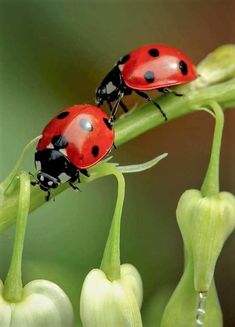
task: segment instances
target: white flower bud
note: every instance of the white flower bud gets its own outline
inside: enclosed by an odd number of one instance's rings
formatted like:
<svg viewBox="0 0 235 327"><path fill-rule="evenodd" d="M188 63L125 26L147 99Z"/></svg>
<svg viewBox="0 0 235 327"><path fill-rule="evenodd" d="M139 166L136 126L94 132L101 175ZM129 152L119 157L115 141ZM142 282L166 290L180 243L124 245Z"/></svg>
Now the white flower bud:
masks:
<svg viewBox="0 0 235 327"><path fill-rule="evenodd" d="M0 280L0 326L3 327L63 327L72 327L74 323L74 317L72 305L69 299L62 289L57 285L49 281L43 280L35 280L30 282L24 287L21 301L14 303L6 301L3 296L3 291L4 287L2 282Z"/></svg>
<svg viewBox="0 0 235 327"><path fill-rule="evenodd" d="M136 268L129 264L123 264L121 267L121 275L119 280L109 281L103 271L99 269L92 269L85 279L82 290L80 304L80 309L81 319L84 327L115 327L119 326L142 327L140 311L143 295L143 290L141 278Z"/></svg>

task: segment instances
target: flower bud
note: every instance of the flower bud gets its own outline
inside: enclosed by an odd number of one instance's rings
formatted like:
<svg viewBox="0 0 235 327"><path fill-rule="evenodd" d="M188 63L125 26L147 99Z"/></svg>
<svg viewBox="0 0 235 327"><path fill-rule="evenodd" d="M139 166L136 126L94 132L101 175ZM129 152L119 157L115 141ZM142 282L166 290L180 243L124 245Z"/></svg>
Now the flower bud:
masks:
<svg viewBox="0 0 235 327"><path fill-rule="evenodd" d="M226 44L216 49L212 52L204 59L200 63L197 67L197 70L200 77L198 80L202 86L218 83L222 81L230 79L235 77L235 44Z"/></svg>
<svg viewBox="0 0 235 327"><path fill-rule="evenodd" d="M121 326L140 327L142 326L140 311L143 295L143 290L141 278L135 267L129 264L123 264L120 268L120 279L110 281L102 270L98 269L92 269L85 279L82 289L80 303L80 309L81 319L84 327L117 327Z"/></svg>
<svg viewBox="0 0 235 327"><path fill-rule="evenodd" d="M13 303L5 300L3 294L4 287L2 282L0 280L0 326L3 327L50 327L54 326L59 327L72 327L74 324L74 318L72 305L68 297L60 287L50 281L42 280L35 280L28 283L23 289L22 299L18 302Z"/></svg>
<svg viewBox="0 0 235 327"><path fill-rule="evenodd" d="M209 289L214 273L215 265L224 243L235 227L235 197L231 194L227 192L221 192L211 196L204 197L199 190L188 190L181 196L176 213L178 222L184 241L185 246L187 250L193 256L194 274L194 282L195 290L199 292L205 292Z"/></svg>
<svg viewBox="0 0 235 327"><path fill-rule="evenodd" d="M160 327L192 327L199 326L196 323L196 309L198 293L195 291L193 283L194 276L193 267L193 262L192 258L189 253L186 253L186 256L184 272L180 280L165 309L163 314L161 323ZM206 312L205 319L205 327L222 327L222 315L219 303L215 286L214 280L212 280L210 288L207 294Z"/></svg>

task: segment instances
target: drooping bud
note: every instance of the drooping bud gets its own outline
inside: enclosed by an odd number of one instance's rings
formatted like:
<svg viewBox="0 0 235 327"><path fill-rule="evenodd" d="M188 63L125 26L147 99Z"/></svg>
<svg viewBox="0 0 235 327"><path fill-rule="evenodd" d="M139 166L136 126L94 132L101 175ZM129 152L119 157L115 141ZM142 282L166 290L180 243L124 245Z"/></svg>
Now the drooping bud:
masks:
<svg viewBox="0 0 235 327"><path fill-rule="evenodd" d="M61 327L73 327L74 315L72 305L69 299L62 289L52 282L44 280L36 280L32 281L23 288L22 281L22 260L24 240L30 201L30 181L28 173L22 171L19 176L19 200L16 225L15 238L12 257L9 270L4 285L0 280L0 327L50 327L54 326Z"/></svg>
<svg viewBox="0 0 235 327"><path fill-rule="evenodd" d="M162 321L161 327L181 326L194 327L222 327L222 315L215 287L214 278L215 265L224 244L226 240L235 228L235 198L231 193L219 191L219 161L224 119L221 107L214 100L209 103L214 112L216 120L211 155L205 178L202 185L201 190L189 190L183 193L179 201L176 213L178 224L184 241L185 257L185 266L183 275L165 310Z"/></svg>
<svg viewBox="0 0 235 327"><path fill-rule="evenodd" d="M235 197L231 194L227 192L221 192L213 196L208 197L204 197L199 190L187 190L181 197L179 201L176 213L178 222L184 241L184 243L192 255L194 264L194 279L195 291L202 292L208 291L214 274L215 265L225 241L232 232L235 227Z"/></svg>
<svg viewBox="0 0 235 327"><path fill-rule="evenodd" d="M60 287L54 283L44 280L35 280L28 283L22 290L22 297L20 301L13 303L4 299L4 287L2 282L0 282L0 327L6 327L49 327L55 326L60 327L74 327L74 317L72 305L68 297Z"/></svg>
<svg viewBox="0 0 235 327"><path fill-rule="evenodd" d="M87 276L84 282L81 294L80 309L81 319L84 327L115 327L120 326L141 327L142 325L140 313L140 308L142 303L143 291L141 278L135 267L129 264L123 264L120 268L121 275L119 279L111 281L108 279L103 271L99 269L93 269Z"/></svg>
<svg viewBox="0 0 235 327"><path fill-rule="evenodd" d="M165 154L143 164L123 167L118 167L113 164L105 163L101 164L95 168L95 178L108 175L115 175L118 185L117 199L112 222L102 259L100 269L94 269L86 276L82 289L80 303L80 313L82 322L84 327L119 327L123 326L136 327L142 327L142 321L140 311L141 303L142 305L143 290L141 278L136 268L129 264L120 265L120 238L121 220L125 189L125 181L122 172L127 173L142 171L153 166L167 155Z"/></svg>
<svg viewBox="0 0 235 327"><path fill-rule="evenodd" d="M173 327L171 326L180 327L196 327L196 311L198 294L195 290L194 285L194 272L192 255L185 250L185 263L184 272L179 282L166 307L163 315L160 327ZM210 287L207 293L207 300L205 313L204 326L202 323L201 326L208 327L222 327L222 316L220 306L218 299L216 290L214 280L212 280Z"/></svg>

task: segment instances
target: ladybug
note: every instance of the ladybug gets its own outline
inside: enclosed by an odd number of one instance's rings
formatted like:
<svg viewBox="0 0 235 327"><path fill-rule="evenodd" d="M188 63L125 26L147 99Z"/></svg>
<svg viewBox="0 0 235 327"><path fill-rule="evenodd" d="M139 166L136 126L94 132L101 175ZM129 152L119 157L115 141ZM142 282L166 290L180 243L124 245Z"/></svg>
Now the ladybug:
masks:
<svg viewBox="0 0 235 327"><path fill-rule="evenodd" d="M141 47L120 58L112 69L102 81L96 91L96 101L99 107L105 100L111 109L110 124L115 119L115 115L119 104L126 113L128 111L126 106L122 101L122 97L126 95L130 95L133 91L150 102L158 108L166 121L167 117L159 104L149 97L145 91L154 90L156 89L163 93L168 93L170 92L177 96L182 96L182 95L170 89L170 86L186 83L191 81L197 78L197 73L195 67L188 57L176 48L164 45L158 45L154 44ZM116 101L113 107L110 103Z"/></svg>
<svg viewBox="0 0 235 327"><path fill-rule="evenodd" d="M97 163L109 153L114 143L114 131L108 120L108 116L99 107L87 104L85 105L75 105L64 110L51 120L42 132L42 136L37 145L37 151L35 154L35 165L38 171L36 182L32 182L33 185L39 184L40 188L48 193L46 199L49 200L50 196L50 189L55 189L62 183L68 182L74 189L79 189L73 183L79 180L79 173L89 176L87 169Z"/></svg>

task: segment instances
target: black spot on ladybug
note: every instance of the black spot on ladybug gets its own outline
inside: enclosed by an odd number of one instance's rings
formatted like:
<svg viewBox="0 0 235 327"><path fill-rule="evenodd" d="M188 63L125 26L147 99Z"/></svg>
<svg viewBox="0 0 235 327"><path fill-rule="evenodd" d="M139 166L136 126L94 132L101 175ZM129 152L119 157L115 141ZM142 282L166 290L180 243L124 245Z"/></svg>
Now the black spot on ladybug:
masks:
<svg viewBox="0 0 235 327"><path fill-rule="evenodd" d="M179 67L181 72L183 75L187 75L188 72L188 68L186 63L182 60L179 62Z"/></svg>
<svg viewBox="0 0 235 327"><path fill-rule="evenodd" d="M103 118L103 120L105 124L108 128L108 129L112 130L112 126L107 118Z"/></svg>
<svg viewBox="0 0 235 327"><path fill-rule="evenodd" d="M67 111L65 111L61 113L57 116L58 119L62 119L66 118L69 114L69 112Z"/></svg>
<svg viewBox="0 0 235 327"><path fill-rule="evenodd" d="M150 71L146 71L144 75L144 77L147 83L152 83L154 81L155 77L154 72Z"/></svg>
<svg viewBox="0 0 235 327"><path fill-rule="evenodd" d="M64 136L60 135L57 135L52 137L51 141L55 149L57 150L66 148L68 146L68 142Z"/></svg>
<svg viewBox="0 0 235 327"><path fill-rule="evenodd" d="M123 65L121 64L125 64L130 58L130 55L128 54L122 57L118 60L118 64Z"/></svg>
<svg viewBox="0 0 235 327"><path fill-rule="evenodd" d="M79 120L79 124L82 129L88 132L89 132L93 131L93 127L91 121L89 119L83 118Z"/></svg>
<svg viewBox="0 0 235 327"><path fill-rule="evenodd" d="M92 148L91 152L94 157L97 157L99 153L99 147L96 145L95 144Z"/></svg>
<svg viewBox="0 0 235 327"><path fill-rule="evenodd" d="M150 56L155 57L159 56L159 50L155 48L152 48L151 50L150 48L148 52Z"/></svg>

